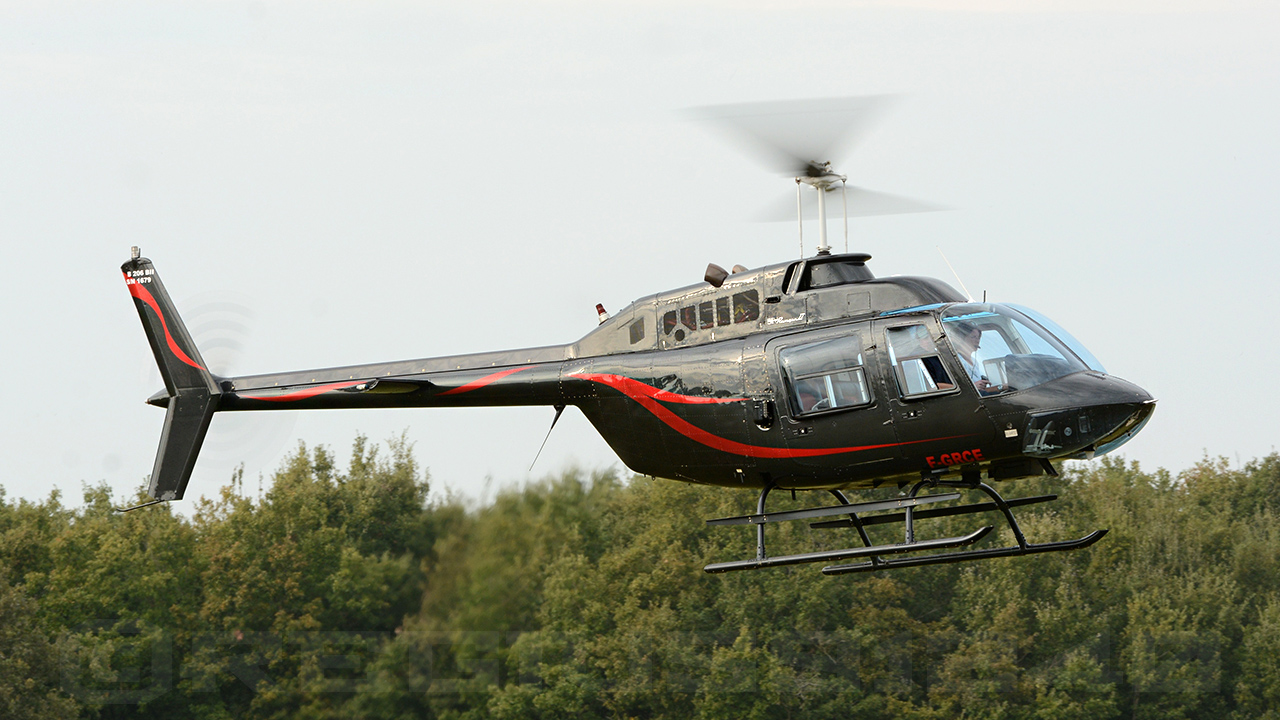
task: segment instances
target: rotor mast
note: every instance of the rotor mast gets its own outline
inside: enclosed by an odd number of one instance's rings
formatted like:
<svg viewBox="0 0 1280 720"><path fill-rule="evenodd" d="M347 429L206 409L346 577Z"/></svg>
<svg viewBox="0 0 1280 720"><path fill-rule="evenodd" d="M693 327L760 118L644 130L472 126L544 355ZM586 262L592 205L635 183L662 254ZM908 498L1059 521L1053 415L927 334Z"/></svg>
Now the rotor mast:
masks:
<svg viewBox="0 0 1280 720"><path fill-rule="evenodd" d="M827 192L834 190L838 182L843 192L848 177L831 172L831 165L830 161L820 163L813 161L808 164L805 174L795 178L798 194L802 185L808 185L817 191L819 235L818 255L829 255L831 251L828 240L826 206L825 197ZM798 219L802 239L803 205L798 196L797 209ZM847 201L845 207L845 238L847 251L848 232Z"/></svg>

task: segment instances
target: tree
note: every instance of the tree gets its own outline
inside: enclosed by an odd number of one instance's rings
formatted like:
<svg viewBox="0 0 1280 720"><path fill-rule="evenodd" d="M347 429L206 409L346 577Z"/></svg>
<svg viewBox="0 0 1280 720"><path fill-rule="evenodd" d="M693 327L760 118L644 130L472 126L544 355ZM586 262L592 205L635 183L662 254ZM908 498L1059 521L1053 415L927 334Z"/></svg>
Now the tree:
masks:
<svg viewBox="0 0 1280 720"><path fill-rule="evenodd" d="M9 585L6 572L0 568L0 716L10 720L58 720L73 717L78 709L75 702L60 692L56 650L39 621L35 604L18 588Z"/></svg>
<svg viewBox="0 0 1280 720"><path fill-rule="evenodd" d="M193 647L186 689L195 702L226 710L236 717L323 717L332 715L354 690L359 671L419 604L424 587L421 564L433 541L427 501L428 483L403 438L390 441L391 457L385 458L361 436L356 438L347 472L338 472L333 456L322 446L309 451L303 444L275 475L271 488L257 504L228 486L218 500L200 504L193 526L198 535L203 599L199 602L197 624L204 631Z"/></svg>

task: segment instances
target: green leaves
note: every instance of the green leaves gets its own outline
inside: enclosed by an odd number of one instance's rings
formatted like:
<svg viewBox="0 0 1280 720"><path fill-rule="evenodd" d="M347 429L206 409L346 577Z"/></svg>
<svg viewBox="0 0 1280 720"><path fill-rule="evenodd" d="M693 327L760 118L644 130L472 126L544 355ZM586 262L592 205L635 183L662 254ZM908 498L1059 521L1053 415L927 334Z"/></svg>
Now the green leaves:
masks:
<svg viewBox="0 0 1280 720"><path fill-rule="evenodd" d="M12 720L51 720L73 716L77 709L76 703L60 691L56 650L38 619L35 605L19 588L10 586L6 572L0 569L0 716Z"/></svg>
<svg viewBox="0 0 1280 720"><path fill-rule="evenodd" d="M1010 483L1010 494L1058 493L1061 501L1022 508L1018 518L1031 541L1077 537L1098 527L1111 529L1105 540L1084 551L828 579L809 566L707 576L703 564L755 553L754 528L710 528L704 519L751 512L755 493L573 470L499 493L487 507L428 497L428 481L402 438L380 447L357 437L345 469L326 448L298 447L260 497L243 495L239 476L214 500L200 503L189 521L162 506L116 516L106 487L87 488L83 507L69 511L54 494L45 502L0 504L0 716L251 718L831 718L1273 718L1280 695L1280 509L1272 497L1280 474L1280 455L1237 466L1209 459L1177 475L1111 459L1069 467L1063 476ZM856 543L853 532L785 523L768 528L772 555ZM926 519L916 527L923 537L955 535L994 521L1007 544L1010 534L994 516ZM826 497L774 493L771 510L818 504ZM876 540L893 543L896 530L878 527Z"/></svg>

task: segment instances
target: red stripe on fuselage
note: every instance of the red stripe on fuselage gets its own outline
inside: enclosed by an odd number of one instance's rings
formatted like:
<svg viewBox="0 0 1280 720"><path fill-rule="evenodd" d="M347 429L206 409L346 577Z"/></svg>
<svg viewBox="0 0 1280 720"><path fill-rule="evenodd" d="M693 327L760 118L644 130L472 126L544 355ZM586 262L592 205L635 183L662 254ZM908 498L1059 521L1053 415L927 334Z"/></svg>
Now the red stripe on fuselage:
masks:
<svg viewBox="0 0 1280 720"><path fill-rule="evenodd" d="M834 448L779 448L749 445L717 436L692 424L680 417L657 401L659 391L645 384L615 375L578 373L574 376L613 387L634 400L664 423L681 434L705 446L731 454L761 458L785 458L814 457L848 453L964 437L957 436L871 445ZM648 391L638 390L635 386L648 387ZM675 397L687 397L666 393Z"/></svg>
<svg viewBox="0 0 1280 720"><path fill-rule="evenodd" d="M190 366L203 371L205 368L197 363L185 354L172 337L169 330L165 319L156 301L149 291L145 289L142 285L135 282L129 283L130 278L125 274L127 285L132 296L142 301L152 308L161 322L168 347L179 360Z"/></svg>
<svg viewBox="0 0 1280 720"><path fill-rule="evenodd" d="M511 368L500 371L463 385L439 393L439 395L450 395L459 394L472 391L483 387L514 373L525 370L534 366L525 366L523 367Z"/></svg>

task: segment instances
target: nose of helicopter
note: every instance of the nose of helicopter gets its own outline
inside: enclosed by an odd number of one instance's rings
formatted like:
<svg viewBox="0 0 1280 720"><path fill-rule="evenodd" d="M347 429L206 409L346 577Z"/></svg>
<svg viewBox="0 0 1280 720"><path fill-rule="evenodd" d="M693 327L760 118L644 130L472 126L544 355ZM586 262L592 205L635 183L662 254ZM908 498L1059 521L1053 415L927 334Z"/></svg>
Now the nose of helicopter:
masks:
<svg viewBox="0 0 1280 720"><path fill-rule="evenodd" d="M1024 441L1023 453L1034 457L1086 459L1108 453L1123 445L1141 430L1154 412L1156 400L1140 387L1119 378L1099 373L1083 373L1071 383L1062 383L1065 387L1055 388L1058 402L1047 403L1038 409L1029 409L1022 437ZM1071 401L1065 405L1058 403L1067 399L1068 395Z"/></svg>

